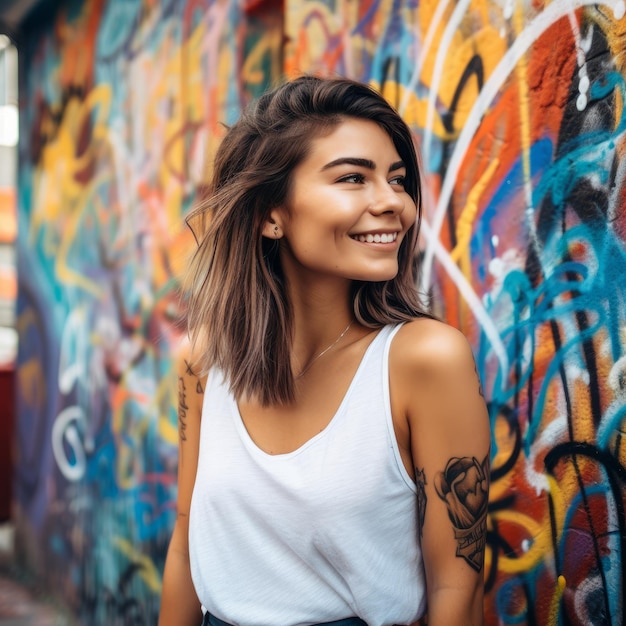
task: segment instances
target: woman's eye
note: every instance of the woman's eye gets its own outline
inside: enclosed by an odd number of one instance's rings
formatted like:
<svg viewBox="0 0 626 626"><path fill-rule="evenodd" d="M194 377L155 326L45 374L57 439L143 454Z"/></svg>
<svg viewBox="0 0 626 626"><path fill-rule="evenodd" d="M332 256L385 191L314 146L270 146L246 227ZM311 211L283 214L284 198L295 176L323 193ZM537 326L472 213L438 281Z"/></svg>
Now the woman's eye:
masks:
<svg viewBox="0 0 626 626"><path fill-rule="evenodd" d="M402 176L396 176L389 181L390 184L403 187L405 184L406 177Z"/></svg>
<svg viewBox="0 0 626 626"><path fill-rule="evenodd" d="M364 176L360 174L352 174L341 178L338 182L353 183L360 183L364 182Z"/></svg>

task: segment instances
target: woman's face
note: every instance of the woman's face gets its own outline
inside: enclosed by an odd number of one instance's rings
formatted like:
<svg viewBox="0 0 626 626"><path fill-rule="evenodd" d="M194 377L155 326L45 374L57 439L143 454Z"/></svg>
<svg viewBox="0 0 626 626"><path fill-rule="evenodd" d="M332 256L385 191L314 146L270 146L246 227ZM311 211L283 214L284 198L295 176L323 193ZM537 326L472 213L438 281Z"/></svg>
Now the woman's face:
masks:
<svg viewBox="0 0 626 626"><path fill-rule="evenodd" d="M285 204L272 212L272 216L281 229L281 261L286 275L296 278L311 274L365 281L382 281L392 279L398 273L398 250L407 230L415 223L417 212L416 205L403 186L406 170L390 137L373 121L347 117L332 132L313 139L308 155L293 171L290 192ZM266 233L272 236L269 226Z"/></svg>

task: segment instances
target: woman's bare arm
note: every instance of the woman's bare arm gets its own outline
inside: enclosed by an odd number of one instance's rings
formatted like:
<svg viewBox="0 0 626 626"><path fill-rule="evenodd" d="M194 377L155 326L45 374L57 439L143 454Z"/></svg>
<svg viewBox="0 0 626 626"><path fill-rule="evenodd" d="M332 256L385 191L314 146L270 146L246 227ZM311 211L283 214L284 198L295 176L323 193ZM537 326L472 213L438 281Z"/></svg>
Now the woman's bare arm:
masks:
<svg viewBox="0 0 626 626"><path fill-rule="evenodd" d="M199 601L195 592L190 573L188 536L190 507L198 460L201 412L205 381L200 380L192 370L189 349L185 344L178 361L178 422L179 446L177 516L166 559L163 581L163 588L158 626L199 626L202 620L202 614Z"/></svg>
<svg viewBox="0 0 626 626"><path fill-rule="evenodd" d="M431 320L418 320L402 328L392 350L394 356L396 380L391 383L404 402L410 433L410 443L418 492L418 519L427 583L428 626L477 626L483 624L483 568L488 500L490 433L487 410L470 346L461 333L445 324Z"/></svg>

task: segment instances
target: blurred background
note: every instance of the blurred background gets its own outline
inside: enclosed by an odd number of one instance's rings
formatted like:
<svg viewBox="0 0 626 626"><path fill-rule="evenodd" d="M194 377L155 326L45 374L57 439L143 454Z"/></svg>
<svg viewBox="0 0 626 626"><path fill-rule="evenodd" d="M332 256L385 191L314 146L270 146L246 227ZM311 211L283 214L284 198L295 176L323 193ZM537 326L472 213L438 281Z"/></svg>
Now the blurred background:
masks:
<svg viewBox="0 0 626 626"><path fill-rule="evenodd" d="M0 33L0 399L1 432L0 465L0 476L10 476L9 454L13 419L13 391L14 365L17 349L17 332L15 328L15 304L17 293L17 278L15 254L15 247L17 231L16 194L16 174L18 127L17 84L17 52L9 37ZM0 480L0 520L7 520L10 512L11 484L9 479Z"/></svg>
<svg viewBox="0 0 626 626"><path fill-rule="evenodd" d="M489 407L493 435L491 493L485 575L487 625L624 624L626 449L622 446L626 413L626 7L623 1L439 0L1 0L0 21L0 515L4 552L5 613L14 612L18 584L26 603L44 602L63 611L63 622L90 625L156 624L164 558L175 514L177 451L176 383L173 366L181 342L179 277L194 241L182 222L207 174L207 165L227 125L263 90L301 72L346 75L372 84L398 109L414 131L425 178L420 290L431 298L433 310L471 339Z"/></svg>

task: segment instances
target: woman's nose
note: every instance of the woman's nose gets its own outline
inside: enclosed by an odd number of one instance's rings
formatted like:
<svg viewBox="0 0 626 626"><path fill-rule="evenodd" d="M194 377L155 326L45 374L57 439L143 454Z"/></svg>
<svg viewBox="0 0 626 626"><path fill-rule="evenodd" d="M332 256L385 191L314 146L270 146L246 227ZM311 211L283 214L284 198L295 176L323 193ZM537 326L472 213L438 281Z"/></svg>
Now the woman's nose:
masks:
<svg viewBox="0 0 626 626"><path fill-rule="evenodd" d="M369 208L372 213L380 214L388 212L391 213L400 213L405 207L404 195L386 181L385 181L375 187Z"/></svg>

